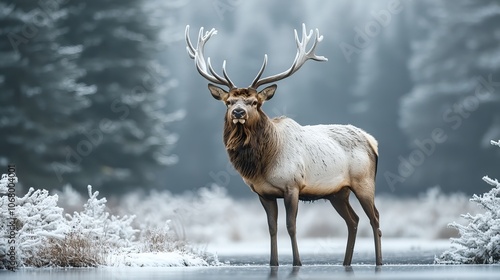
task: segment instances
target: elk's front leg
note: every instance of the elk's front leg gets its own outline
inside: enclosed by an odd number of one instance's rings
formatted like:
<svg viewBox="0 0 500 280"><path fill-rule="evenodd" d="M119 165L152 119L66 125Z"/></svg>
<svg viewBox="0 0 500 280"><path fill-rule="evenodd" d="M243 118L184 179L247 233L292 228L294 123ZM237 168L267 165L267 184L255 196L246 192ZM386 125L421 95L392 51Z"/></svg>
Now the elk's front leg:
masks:
<svg viewBox="0 0 500 280"><path fill-rule="evenodd" d="M277 202L275 198L269 199L271 198L265 198L259 195L260 200L266 212L267 216L269 230L270 236L271 245L270 266L278 266L277 238L277 223L278 213Z"/></svg>
<svg viewBox="0 0 500 280"><path fill-rule="evenodd" d="M286 212L286 219L287 229L290 236L293 254L293 266L302 266L300 259L296 237L296 219L298 210L299 194L299 189L295 188L288 187L285 192L284 197L285 206Z"/></svg>

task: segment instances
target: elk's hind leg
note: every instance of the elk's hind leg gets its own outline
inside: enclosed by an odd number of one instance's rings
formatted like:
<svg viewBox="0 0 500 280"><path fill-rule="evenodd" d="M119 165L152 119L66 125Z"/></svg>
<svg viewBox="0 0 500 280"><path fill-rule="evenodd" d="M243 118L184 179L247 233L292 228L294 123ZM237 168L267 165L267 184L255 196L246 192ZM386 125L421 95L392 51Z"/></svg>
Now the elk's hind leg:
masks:
<svg viewBox="0 0 500 280"><path fill-rule="evenodd" d="M375 247L376 265L382 265L381 239L381 232L379 222L379 213L376 207L374 202L375 188L375 182L370 180L361 182L352 188L352 189L369 219L373 231Z"/></svg>
<svg viewBox="0 0 500 280"><path fill-rule="evenodd" d="M350 266L351 264L353 253L356 237L359 218L352 208L349 202L350 188L346 187L334 195L329 198L330 202L339 214L345 221L348 229L348 236L343 266Z"/></svg>

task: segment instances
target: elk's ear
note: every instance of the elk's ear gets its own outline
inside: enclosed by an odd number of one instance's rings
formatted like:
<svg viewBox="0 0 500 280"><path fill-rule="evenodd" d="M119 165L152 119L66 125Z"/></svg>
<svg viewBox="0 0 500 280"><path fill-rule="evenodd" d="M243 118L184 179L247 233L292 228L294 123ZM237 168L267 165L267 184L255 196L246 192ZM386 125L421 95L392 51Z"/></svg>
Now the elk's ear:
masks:
<svg viewBox="0 0 500 280"><path fill-rule="evenodd" d="M219 87L209 83L208 86L208 88L211 94L215 99L219 100L223 100L224 98L228 93L228 92L223 89Z"/></svg>
<svg viewBox="0 0 500 280"><path fill-rule="evenodd" d="M263 96L266 101L271 99L274 95L275 92L277 88L277 85L275 84L272 85L265 88L261 91L260 90L259 95Z"/></svg>

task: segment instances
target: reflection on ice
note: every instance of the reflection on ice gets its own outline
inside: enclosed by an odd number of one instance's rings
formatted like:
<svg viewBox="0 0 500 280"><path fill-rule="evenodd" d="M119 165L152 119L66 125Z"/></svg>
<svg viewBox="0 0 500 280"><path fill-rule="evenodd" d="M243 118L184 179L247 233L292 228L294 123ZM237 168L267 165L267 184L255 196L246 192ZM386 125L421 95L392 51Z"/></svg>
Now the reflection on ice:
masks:
<svg viewBox="0 0 500 280"><path fill-rule="evenodd" d="M110 267L88 268L26 268L13 272L0 270L0 279L5 280L25 279L48 280L67 280L94 279L98 280L119 279L183 279L206 280L285 279L428 279L497 279L500 274L500 265L433 265L434 255L439 253L446 244L437 242L426 242L415 240L387 240L383 266L379 267L374 266L372 247L368 249L368 240L361 239L355 252L353 265L349 267L342 267L343 251L326 250L318 253L313 246L314 242L304 242L303 267L293 267L291 254L280 254L280 267L268 267L268 252L256 248L248 250L249 246L229 248L219 254L219 259L225 265L208 267ZM334 249L330 245L326 248Z"/></svg>
<svg viewBox="0 0 500 280"><path fill-rule="evenodd" d="M16 272L0 271L0 278L6 280L35 278L42 280L65 280L94 279L98 280L117 279L184 279L215 280L236 279L240 280L247 279L371 279L375 278L382 279L497 279L500 272L500 265L462 265L458 266L448 265L387 265L380 267L360 265L354 265L350 267L344 267L340 265L308 265L301 267L283 266L271 268L263 265L261 266L227 266L199 268L195 267L173 268L111 268L107 267L82 269L83 268L65 269L22 269Z"/></svg>

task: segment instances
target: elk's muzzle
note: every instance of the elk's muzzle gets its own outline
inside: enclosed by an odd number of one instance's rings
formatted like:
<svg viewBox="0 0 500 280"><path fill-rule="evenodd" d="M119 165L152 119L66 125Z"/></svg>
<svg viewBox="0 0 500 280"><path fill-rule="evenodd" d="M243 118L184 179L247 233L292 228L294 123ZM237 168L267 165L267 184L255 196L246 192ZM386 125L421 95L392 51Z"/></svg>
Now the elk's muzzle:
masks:
<svg viewBox="0 0 500 280"><path fill-rule="evenodd" d="M240 119L240 118L244 118L246 115L246 110L240 107L236 107L238 108L233 109L232 114L233 118Z"/></svg>
<svg viewBox="0 0 500 280"><path fill-rule="evenodd" d="M235 123L235 124L239 122L242 124L244 124L246 120L245 118L246 116L246 111L244 108L240 107L235 107L231 112L232 117L233 119L233 123Z"/></svg>

